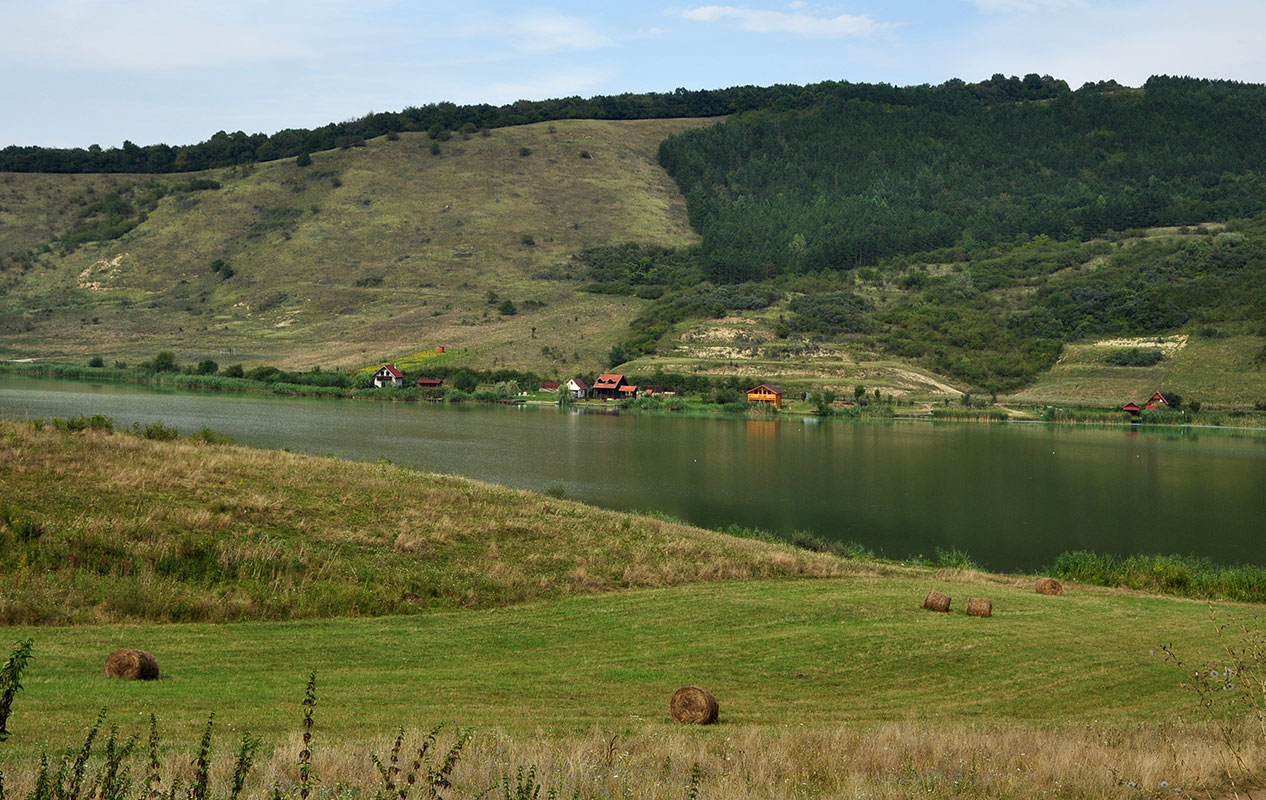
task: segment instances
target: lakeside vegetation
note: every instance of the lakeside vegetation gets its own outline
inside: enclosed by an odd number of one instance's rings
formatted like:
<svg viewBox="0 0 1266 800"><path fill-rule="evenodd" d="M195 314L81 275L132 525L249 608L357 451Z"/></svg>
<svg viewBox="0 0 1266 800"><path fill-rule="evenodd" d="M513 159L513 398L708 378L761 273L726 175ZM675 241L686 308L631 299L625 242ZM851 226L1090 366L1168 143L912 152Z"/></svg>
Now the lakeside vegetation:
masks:
<svg viewBox="0 0 1266 800"><path fill-rule="evenodd" d="M62 420L0 423L0 478L7 490L0 508L0 621L9 625L139 621L153 622L262 620L413 613L429 609L485 608L549 598L638 587L775 576L917 575L928 569L979 570L969 554L951 550L904 562L879 558L862 546L799 530L783 537L739 525L711 533L655 511L635 515L605 511L563 499L560 492L523 492L387 464L370 464L239 447L207 428L182 436L161 421L117 431L110 419L99 415ZM1184 555L1117 556L1079 552L1062 554L1045 572L1065 580L1202 599L1266 603L1266 572L1259 567L1222 565Z"/></svg>

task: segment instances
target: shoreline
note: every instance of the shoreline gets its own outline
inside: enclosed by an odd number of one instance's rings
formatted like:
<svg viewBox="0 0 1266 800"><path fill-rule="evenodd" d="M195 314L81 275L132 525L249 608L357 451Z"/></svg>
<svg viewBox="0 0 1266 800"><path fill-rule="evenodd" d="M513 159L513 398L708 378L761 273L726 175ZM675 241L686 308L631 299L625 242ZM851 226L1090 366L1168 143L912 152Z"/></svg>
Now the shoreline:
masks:
<svg viewBox="0 0 1266 800"><path fill-rule="evenodd" d="M562 402L532 393L490 402L468 398L454 401L412 389L374 389L281 383L238 378L171 373L172 380L164 380L165 373L145 373L135 370L10 360L0 362L0 375L14 375L38 379L85 383L97 382L135 385L155 390L184 391L200 395L233 394L394 403L436 403L448 406L553 406L593 413L626 414L777 421L783 419L856 422L865 421L906 421L940 423L1036 423L1101 427L1190 429L1266 432L1266 419L1256 420L1261 413L1238 409L1195 412L1163 412L1183 415L1181 420L1129 418L1118 412L1092 406L1018 406L1014 404L973 409L923 403L924 413L898 413L899 406L889 403L838 409L830 415L819 415L814 410L786 409L770 413L749 408L740 411L684 399L680 408L663 408L661 399L643 398L633 401L597 402L589 400Z"/></svg>

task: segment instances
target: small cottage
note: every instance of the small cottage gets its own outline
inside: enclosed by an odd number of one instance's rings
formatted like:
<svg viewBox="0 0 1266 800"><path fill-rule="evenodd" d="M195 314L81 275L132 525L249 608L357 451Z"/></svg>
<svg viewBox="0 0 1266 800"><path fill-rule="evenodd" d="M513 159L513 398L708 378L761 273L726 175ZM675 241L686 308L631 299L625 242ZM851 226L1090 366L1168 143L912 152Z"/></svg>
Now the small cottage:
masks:
<svg viewBox="0 0 1266 800"><path fill-rule="evenodd" d="M416 381L417 388L433 389L442 387L443 383L443 379L433 378L421 378Z"/></svg>
<svg viewBox="0 0 1266 800"><path fill-rule="evenodd" d="M1139 417L1141 410L1139 406L1136 403L1130 402L1123 406L1121 410L1132 417Z"/></svg>
<svg viewBox="0 0 1266 800"><path fill-rule="evenodd" d="M402 386L404 377L402 372L393 364L387 364L380 368L373 376L373 384L377 389L387 385L398 387Z"/></svg>
<svg viewBox="0 0 1266 800"><path fill-rule="evenodd" d="M767 403L779 409L783 408L782 399L783 392L779 389L766 384L762 384L747 391L747 399L749 403Z"/></svg>
<svg viewBox="0 0 1266 800"><path fill-rule="evenodd" d="M629 395L620 389L627 384L623 374L605 373L598 376L591 390L591 395L603 399L613 399Z"/></svg>
<svg viewBox="0 0 1266 800"><path fill-rule="evenodd" d="M568 381L566 385L566 389L573 399L584 399L588 396L589 388L583 381L573 378Z"/></svg>
<svg viewBox="0 0 1266 800"><path fill-rule="evenodd" d="M539 385L539 390L541 391L558 392L560 388L560 383L555 381L541 381Z"/></svg>
<svg viewBox="0 0 1266 800"><path fill-rule="evenodd" d="M1145 405L1145 409L1149 410L1162 409L1170 409L1170 404L1160 391L1154 393Z"/></svg>

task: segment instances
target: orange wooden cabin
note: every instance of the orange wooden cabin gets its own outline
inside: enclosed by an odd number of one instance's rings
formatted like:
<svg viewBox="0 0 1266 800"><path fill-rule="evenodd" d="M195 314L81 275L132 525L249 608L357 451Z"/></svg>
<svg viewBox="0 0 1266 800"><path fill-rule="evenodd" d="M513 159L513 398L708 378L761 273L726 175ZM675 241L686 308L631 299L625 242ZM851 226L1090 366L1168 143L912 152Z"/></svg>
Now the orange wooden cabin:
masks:
<svg viewBox="0 0 1266 800"><path fill-rule="evenodd" d="M779 409L783 408L782 401L783 392L781 390L766 384L762 384L747 391L747 399L749 403L768 403Z"/></svg>

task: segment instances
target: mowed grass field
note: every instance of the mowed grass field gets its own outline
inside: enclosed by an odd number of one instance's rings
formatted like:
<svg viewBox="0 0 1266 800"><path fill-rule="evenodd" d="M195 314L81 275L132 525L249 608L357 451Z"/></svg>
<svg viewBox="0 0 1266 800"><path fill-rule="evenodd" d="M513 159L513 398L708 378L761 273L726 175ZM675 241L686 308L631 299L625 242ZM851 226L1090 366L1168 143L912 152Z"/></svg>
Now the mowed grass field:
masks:
<svg viewBox="0 0 1266 800"><path fill-rule="evenodd" d="M1150 796L1116 790L1111 771L1149 784L1221 786L1219 734L1180 685L1184 674L1164 661L1159 645L1168 643L1195 664L1224 662L1206 605L1073 587L1063 598L1037 595L1029 582L930 571L906 577L735 581L570 598L500 609L367 619L204 625L146 625L8 629L9 637L34 636L37 656L25 680L5 757L27 763L40 752L74 748L99 707L125 731L142 733L153 712L166 742L192 745L211 711L224 738L251 731L272 744L275 774L288 776L306 674L318 675L318 766L342 779L372 783L366 751L384 752L398 726L417 734L439 721L472 729L478 739L463 785L471 787L493 752L549 767L551 780L574 786L624 785L637 797L681 797L690 761L708 764L710 796L822 797L861 775L873 791L921 776L943 796L1031 796L1040 781L1057 774L1071 788L1053 796ZM685 730L668 719L667 703L676 687L701 684L718 696L722 716L716 728ZM160 660L164 676L156 683L126 683L101 676L103 656L118 646L147 648ZM946 616L919 606L928 586L951 593L957 606ZM989 595L996 605L993 618L971 618L961 611L967 595ZM630 761L623 782L601 755L607 740ZM751 780L761 774L800 776L798 792ZM666 770L671 779L656 791L664 758L690 759ZM971 764L997 785L963 782ZM1247 619L1251 610L1220 608L1214 613ZM802 750L800 764L778 764L790 751ZM735 780L747 786L740 795L721 791ZM810 754L826 742L834 751ZM1203 763L1184 763L1195 752Z"/></svg>
<svg viewBox="0 0 1266 800"><path fill-rule="evenodd" d="M692 767L699 765L699 798L940 797L1147 797L1214 792L1255 781L1266 765L1257 715L1220 681L1208 707L1182 685L1193 669L1228 669L1261 609L1071 585L1060 598L1035 594L1032 578L845 559L382 464L362 464L189 441L152 441L128 434L3 422L0 609L11 619L88 624L10 624L0 632L3 651L30 637L36 645L0 754L11 797L26 795L39 755L75 752L99 709L126 735L145 736L150 713L158 719L166 776L187 776L198 735L214 712L218 786L228 783L229 750L246 730L264 738L260 766L246 794L267 797L274 782L295 787L302 690L310 672L317 680L315 763L325 793L368 798L379 780L368 753L385 754L399 728L413 744L437 722L473 733L446 797L481 797L519 766L537 766L542 781L583 797L687 798ZM669 721L672 691L690 683L710 688L722 706L719 725L693 729ZM156 683L125 682L103 677L104 657L122 646L147 650L158 658L163 675ZM920 608L929 588L954 597L949 615ZM992 618L969 617L963 610L972 595L993 600ZM1165 661L1166 644L1184 660L1182 668Z"/></svg>

